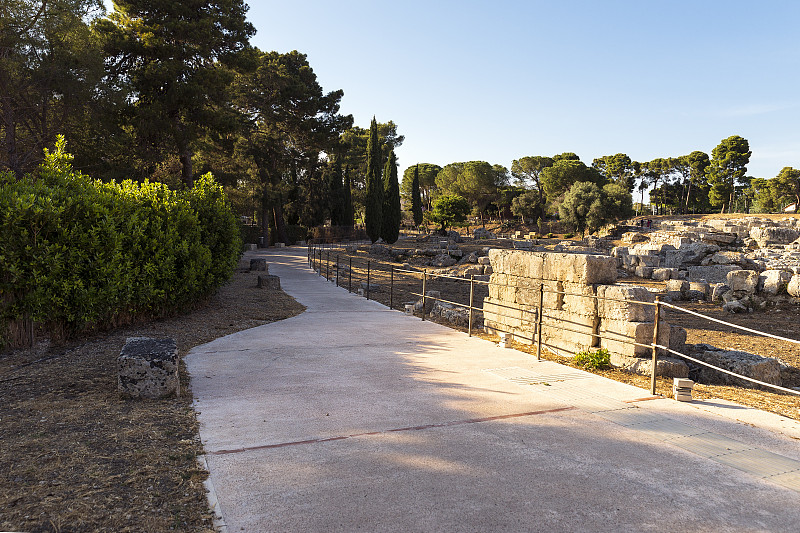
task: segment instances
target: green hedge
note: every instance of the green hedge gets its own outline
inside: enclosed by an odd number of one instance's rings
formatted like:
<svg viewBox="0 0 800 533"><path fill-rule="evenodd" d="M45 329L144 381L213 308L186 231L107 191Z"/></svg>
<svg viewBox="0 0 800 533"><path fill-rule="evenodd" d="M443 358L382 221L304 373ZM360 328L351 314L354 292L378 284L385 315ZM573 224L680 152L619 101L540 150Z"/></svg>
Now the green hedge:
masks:
<svg viewBox="0 0 800 533"><path fill-rule="evenodd" d="M237 220L221 188L209 174L200 178L191 190L176 192L159 183L102 183L72 170L70 155L65 153L63 139L58 140L55 152L47 154L38 172L18 180L10 173L0 174L0 286L0 344L5 344L8 326L14 322L39 323L71 334L95 327L105 327L128 321L135 316L157 316L173 312L211 293L230 277L241 253L241 242Z"/></svg>

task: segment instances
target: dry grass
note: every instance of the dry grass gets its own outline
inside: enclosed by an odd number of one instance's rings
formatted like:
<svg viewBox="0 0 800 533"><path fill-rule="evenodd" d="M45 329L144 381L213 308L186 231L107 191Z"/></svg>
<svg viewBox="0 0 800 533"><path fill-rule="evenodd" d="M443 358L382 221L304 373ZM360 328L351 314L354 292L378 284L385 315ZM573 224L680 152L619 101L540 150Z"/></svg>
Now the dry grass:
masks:
<svg viewBox="0 0 800 533"><path fill-rule="evenodd" d="M59 346L41 345L34 349L0 355L0 515L0 530L29 531L107 531L112 532L213 531L202 482L207 474L197 466L196 457L202 452L185 369L181 368L181 397L158 400L125 400L116 392L116 359L127 336L173 337L183 355L192 347L227 334L298 314L304 308L283 292L256 288L256 273L237 272L229 283L203 305L185 315L100 334Z"/></svg>

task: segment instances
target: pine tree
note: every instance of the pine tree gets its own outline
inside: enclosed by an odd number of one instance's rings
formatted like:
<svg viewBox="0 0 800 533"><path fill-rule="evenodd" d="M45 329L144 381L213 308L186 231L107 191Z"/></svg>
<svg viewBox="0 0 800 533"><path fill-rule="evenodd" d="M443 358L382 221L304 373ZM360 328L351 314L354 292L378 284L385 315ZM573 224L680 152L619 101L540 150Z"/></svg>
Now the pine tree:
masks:
<svg viewBox="0 0 800 533"><path fill-rule="evenodd" d="M422 206L420 189L419 174L419 167L418 163L415 167L411 190L411 208L414 225L418 227L420 226L423 220Z"/></svg>
<svg viewBox="0 0 800 533"><path fill-rule="evenodd" d="M381 237L383 197L383 184L381 178L381 149L375 116L373 118L370 127L370 133L367 144L366 162L367 166L366 181L365 216L366 234L373 243Z"/></svg>
<svg viewBox="0 0 800 533"><path fill-rule="evenodd" d="M395 152L392 150L384 168L384 197L382 217L381 236L385 242L391 244L398 241L402 215L401 214L400 195Z"/></svg>

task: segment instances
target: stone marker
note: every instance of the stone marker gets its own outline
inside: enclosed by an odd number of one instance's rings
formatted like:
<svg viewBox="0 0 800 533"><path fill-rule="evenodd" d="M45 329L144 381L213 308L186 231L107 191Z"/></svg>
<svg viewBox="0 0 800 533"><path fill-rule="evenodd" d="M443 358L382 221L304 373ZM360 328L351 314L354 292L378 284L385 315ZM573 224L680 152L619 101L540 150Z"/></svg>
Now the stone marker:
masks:
<svg viewBox="0 0 800 533"><path fill-rule="evenodd" d="M255 258L250 260L250 271L261 271L268 272L268 266L265 258Z"/></svg>
<svg viewBox="0 0 800 533"><path fill-rule="evenodd" d="M160 339L141 337L131 337L126 339L126 343L122 349L118 359L118 389L123 395L135 398L161 398L174 394L179 395L180 389L178 374L178 354L175 340L170 338Z"/></svg>
<svg viewBox="0 0 800 533"><path fill-rule="evenodd" d="M273 275L258 275L257 286L259 288L265 288L277 290L281 289L279 276Z"/></svg>

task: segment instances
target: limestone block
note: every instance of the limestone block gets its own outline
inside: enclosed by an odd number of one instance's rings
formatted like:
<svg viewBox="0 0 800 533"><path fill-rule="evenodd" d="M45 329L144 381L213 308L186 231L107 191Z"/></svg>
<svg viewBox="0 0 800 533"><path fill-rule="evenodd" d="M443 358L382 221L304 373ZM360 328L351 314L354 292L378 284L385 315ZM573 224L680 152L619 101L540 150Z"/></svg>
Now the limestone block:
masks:
<svg viewBox="0 0 800 533"><path fill-rule="evenodd" d="M740 313L744 313L748 312L748 308L739 300L732 299L732 300L726 302L723 306L723 310L730 313L735 314ZM729 292L725 294L730 294Z"/></svg>
<svg viewBox="0 0 800 533"><path fill-rule="evenodd" d="M623 320L613 320L603 319L600 323L599 330L601 337L600 346L607 349L613 353L629 356L639 357L652 353L652 349L649 345L653 342L653 322L634 322ZM665 321L659 321L659 335L658 344L665 346L670 346L671 334L671 327ZM643 346L633 344L634 342Z"/></svg>
<svg viewBox="0 0 800 533"><path fill-rule="evenodd" d="M788 294L794 297L800 298L800 274L794 274L787 287Z"/></svg>
<svg viewBox="0 0 800 533"><path fill-rule="evenodd" d="M730 291L730 287L724 283L715 283L711 285L711 302L717 302L722 300L724 294Z"/></svg>
<svg viewBox="0 0 800 533"><path fill-rule="evenodd" d="M480 265L474 265L467 268L463 270L462 275L463 277L468 278L473 275L480 275L484 273L484 267Z"/></svg>
<svg viewBox="0 0 800 533"><path fill-rule="evenodd" d="M661 266L661 257L656 255L639 255L639 264L645 266L650 267L657 268Z"/></svg>
<svg viewBox="0 0 800 533"><path fill-rule="evenodd" d="M564 300L564 288L562 283L555 281L528 280L526 283L522 283L518 285L515 298L515 302L521 305L526 305L538 307L540 295L540 285L544 285L543 302L544 309L562 309Z"/></svg>
<svg viewBox="0 0 800 533"><path fill-rule="evenodd" d="M759 275L759 290L765 294L774 296L785 292L788 285L792 278L792 273L785 270L776 270L766 270Z"/></svg>
<svg viewBox="0 0 800 533"><path fill-rule="evenodd" d="M478 264L487 266L491 265L491 261L489 257L485 256L481 257L478 257L477 260Z"/></svg>
<svg viewBox="0 0 800 533"><path fill-rule="evenodd" d="M647 376L652 375L652 359L648 357L638 357L626 356L618 354L611 354L611 365L629 372ZM685 362L679 359L668 357L658 357L656 367L656 375L665 377L682 378L688 377L689 368Z"/></svg>
<svg viewBox="0 0 800 533"><path fill-rule="evenodd" d="M172 339L157 339L142 337L131 337L126 339L126 343L122 349L117 361L118 365L118 389L123 395L136 398L160 398L173 394L179 394L179 387L178 369L179 363L176 342Z"/></svg>
<svg viewBox="0 0 800 533"><path fill-rule="evenodd" d="M585 254L551 253L539 252L544 256L543 275L544 279L561 281L586 285L614 283L617 278L616 259L608 256Z"/></svg>
<svg viewBox="0 0 800 533"><path fill-rule="evenodd" d="M739 266L729 265L715 265L711 266L689 266L687 275L690 280L703 280L709 283L727 283L727 273L736 270L740 270Z"/></svg>
<svg viewBox="0 0 800 533"><path fill-rule="evenodd" d="M666 290L671 293L672 292L677 292L683 295L689 290L689 282L684 280L676 279L671 279L666 282Z"/></svg>
<svg viewBox="0 0 800 533"><path fill-rule="evenodd" d="M250 271L259 271L268 272L268 265L265 258L254 258L250 260Z"/></svg>
<svg viewBox="0 0 800 533"><path fill-rule="evenodd" d="M635 302L654 302L654 295L644 287L625 285L599 285L597 289L598 302L597 307L599 317L603 320L617 320L635 322L652 322L654 318L654 306Z"/></svg>
<svg viewBox="0 0 800 533"><path fill-rule="evenodd" d="M258 275L257 282L257 288L266 288L276 290L280 290L280 280L279 276L273 275Z"/></svg>
<svg viewBox="0 0 800 533"><path fill-rule="evenodd" d="M758 271L748 270L736 270L728 273L727 276L727 283L733 291L742 291L748 294L754 294L758 285L759 275Z"/></svg>
<svg viewBox="0 0 800 533"><path fill-rule="evenodd" d="M651 277L653 280L660 281L664 281L672 279L673 277L677 275L677 268L657 268L653 270Z"/></svg>
<svg viewBox="0 0 800 533"><path fill-rule="evenodd" d="M671 250L666 252L664 257L663 266L667 268L680 268L685 264L687 255L689 255L685 251L679 250Z"/></svg>
<svg viewBox="0 0 800 533"><path fill-rule="evenodd" d="M722 251L718 252L711 256L711 263L716 264L725 265L738 264L740 265L746 263L746 259L745 254L738 252Z"/></svg>
<svg viewBox="0 0 800 533"><path fill-rule="evenodd" d="M746 352L738 351L726 351L706 345L697 345L703 349L696 353L697 358L717 367L764 382L780 386L781 382L780 365L777 359L764 357ZM701 366L699 373L700 381L713 383L730 384L752 386L752 383L706 367Z"/></svg>
<svg viewBox="0 0 800 533"><path fill-rule="evenodd" d="M595 287L576 283L563 282L561 286L564 293L561 309L568 312L583 315L597 316L596 308Z"/></svg>
<svg viewBox="0 0 800 533"><path fill-rule="evenodd" d="M484 266L484 274L485 274L489 275L493 273L493 269L491 265L488 265Z"/></svg>
<svg viewBox="0 0 800 533"><path fill-rule="evenodd" d="M800 233L797 229L784 227L755 227L750 230L750 238L756 240L759 246L763 248L770 245L789 244L800 237Z"/></svg>
<svg viewBox="0 0 800 533"><path fill-rule="evenodd" d="M654 269L652 267L644 266L637 266L635 270L635 276L645 279L650 279L651 276Z"/></svg>

